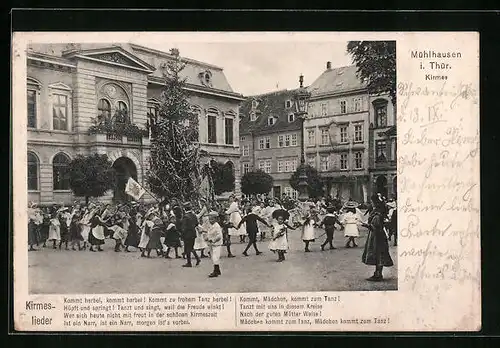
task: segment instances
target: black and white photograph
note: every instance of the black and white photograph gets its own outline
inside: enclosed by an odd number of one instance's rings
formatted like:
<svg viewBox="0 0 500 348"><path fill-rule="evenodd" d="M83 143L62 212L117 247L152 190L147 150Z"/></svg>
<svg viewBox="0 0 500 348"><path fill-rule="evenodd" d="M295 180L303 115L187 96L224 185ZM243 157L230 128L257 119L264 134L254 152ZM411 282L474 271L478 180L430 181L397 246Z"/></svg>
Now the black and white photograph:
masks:
<svg viewBox="0 0 500 348"><path fill-rule="evenodd" d="M332 32L332 42L298 41L170 42L137 35L131 41L102 43L83 42L29 43L26 53L27 156L28 234L28 294L249 293L323 291L398 291L398 268L396 86L396 41L339 41Z"/></svg>

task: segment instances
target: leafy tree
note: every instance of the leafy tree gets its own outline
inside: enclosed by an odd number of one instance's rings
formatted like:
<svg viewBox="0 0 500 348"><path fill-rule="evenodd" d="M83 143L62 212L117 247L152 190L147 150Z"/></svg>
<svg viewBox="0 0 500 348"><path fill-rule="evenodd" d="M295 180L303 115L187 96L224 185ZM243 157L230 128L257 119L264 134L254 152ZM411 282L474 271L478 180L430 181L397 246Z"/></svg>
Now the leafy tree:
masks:
<svg viewBox="0 0 500 348"><path fill-rule="evenodd" d="M306 164L305 166L306 176L307 174L308 192L309 196L313 198L317 197L321 197L324 193L323 187L323 183L319 174L317 170L311 166ZM289 181L292 188L298 191L300 187L299 185L300 179L299 179L302 167L301 164L297 169L292 175Z"/></svg>
<svg viewBox="0 0 500 348"><path fill-rule="evenodd" d="M347 46L347 51L352 57L357 69L358 76L362 79L368 81L368 89L370 93L375 94L389 93L393 105L396 105L396 41L350 41Z"/></svg>
<svg viewBox="0 0 500 348"><path fill-rule="evenodd" d="M248 172L244 174L241 180L241 189L244 194L247 195L265 194L270 192L273 186L273 180L272 176L268 174L261 170L255 170L257 171Z"/></svg>
<svg viewBox="0 0 500 348"><path fill-rule="evenodd" d="M176 198L182 201L190 201L194 202L200 197L199 189L201 181L201 175L200 160L201 152L198 140L198 116L192 110L188 100L188 95L185 89L186 80L179 75L186 65L181 61L178 50L170 50L174 58L165 63L162 67L165 83L161 96L161 103L159 109L158 116L150 116L149 125L151 140L150 170L147 176L147 181L153 193L159 197L166 199Z"/></svg>
<svg viewBox="0 0 500 348"><path fill-rule="evenodd" d="M230 192L234 190L235 184L235 180L234 171L233 167L229 161L225 164L220 162L215 161L211 161L211 166L213 170L213 177L214 191L217 196L225 192Z"/></svg>
<svg viewBox="0 0 500 348"><path fill-rule="evenodd" d="M114 187L116 179L116 174L111 162L106 155L92 154L94 155L86 156L79 155L72 160L69 165L69 180L70 188L76 196L84 197L87 205L90 197L98 197L103 196L106 192Z"/></svg>

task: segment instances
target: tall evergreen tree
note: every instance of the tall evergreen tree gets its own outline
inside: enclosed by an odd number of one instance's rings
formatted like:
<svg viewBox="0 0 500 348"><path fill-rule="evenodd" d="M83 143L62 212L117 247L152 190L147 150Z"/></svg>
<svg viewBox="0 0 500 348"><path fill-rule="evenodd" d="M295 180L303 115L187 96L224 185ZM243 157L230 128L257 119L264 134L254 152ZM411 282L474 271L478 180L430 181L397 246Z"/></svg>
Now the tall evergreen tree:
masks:
<svg viewBox="0 0 500 348"><path fill-rule="evenodd" d="M196 201L199 197L199 190L201 179L200 170L200 160L201 152L199 144L198 125L198 116L192 110L188 100L188 95L185 89L186 79L181 77L180 73L184 69L185 65L180 58L178 50L174 49L170 51L173 58L162 65L165 85L161 94L161 102L157 116L150 116L149 123L151 142L150 168L147 177L147 181L153 193L159 197L166 199L176 198L185 201Z"/></svg>

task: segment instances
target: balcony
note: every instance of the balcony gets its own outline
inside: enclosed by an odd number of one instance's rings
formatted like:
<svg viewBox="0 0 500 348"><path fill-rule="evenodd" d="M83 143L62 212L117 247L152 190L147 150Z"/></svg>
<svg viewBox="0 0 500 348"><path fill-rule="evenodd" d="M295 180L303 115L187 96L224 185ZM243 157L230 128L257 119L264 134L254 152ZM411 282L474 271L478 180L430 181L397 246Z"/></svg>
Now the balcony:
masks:
<svg viewBox="0 0 500 348"><path fill-rule="evenodd" d="M89 135L89 143L110 144L108 145L114 144L119 145L146 146L150 146L150 140L148 136L130 136L120 135L109 133L111 134L93 134Z"/></svg>

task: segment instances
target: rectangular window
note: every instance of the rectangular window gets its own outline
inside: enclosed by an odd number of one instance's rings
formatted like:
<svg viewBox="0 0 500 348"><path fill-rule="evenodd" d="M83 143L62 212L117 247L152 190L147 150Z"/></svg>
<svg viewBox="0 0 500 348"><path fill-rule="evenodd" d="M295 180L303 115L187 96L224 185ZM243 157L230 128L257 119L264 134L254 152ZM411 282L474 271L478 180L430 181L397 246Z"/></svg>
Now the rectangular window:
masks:
<svg viewBox="0 0 500 348"><path fill-rule="evenodd" d="M298 192L292 188L291 189L291 198L295 200L298 199Z"/></svg>
<svg viewBox="0 0 500 348"><path fill-rule="evenodd" d="M297 134L292 134L291 142L291 146L297 146Z"/></svg>
<svg viewBox="0 0 500 348"><path fill-rule="evenodd" d="M292 104L291 100L286 100L285 104L285 108L289 108L293 105Z"/></svg>
<svg viewBox="0 0 500 348"><path fill-rule="evenodd" d="M249 163L244 163L243 166L243 174L245 174L249 172L250 171L249 167Z"/></svg>
<svg viewBox="0 0 500 348"><path fill-rule="evenodd" d="M386 127L387 125L387 106L386 104L384 105L377 105L375 109L376 125L376 127Z"/></svg>
<svg viewBox="0 0 500 348"><path fill-rule="evenodd" d="M355 169L361 169L363 168L362 153L363 152L355 152L354 155Z"/></svg>
<svg viewBox="0 0 500 348"><path fill-rule="evenodd" d="M242 150L242 155L245 156L249 156L249 145L243 145Z"/></svg>
<svg viewBox="0 0 500 348"><path fill-rule="evenodd" d="M343 170L347 170L348 168L348 155L344 153L340 155L340 169Z"/></svg>
<svg viewBox="0 0 500 348"><path fill-rule="evenodd" d="M291 143L291 137L288 133L286 136L285 134L285 145L283 146L287 147L290 147Z"/></svg>
<svg viewBox="0 0 500 348"><path fill-rule="evenodd" d="M271 173L271 160L266 160L265 163L265 167L264 171L267 173Z"/></svg>
<svg viewBox="0 0 500 348"><path fill-rule="evenodd" d="M207 116L208 124L208 142L211 143L217 143L217 139L216 124L217 120L216 116L209 115Z"/></svg>
<svg viewBox="0 0 500 348"><path fill-rule="evenodd" d="M320 170L323 171L327 171L329 168L329 157L327 156L320 156Z"/></svg>
<svg viewBox="0 0 500 348"><path fill-rule="evenodd" d="M255 121L257 119L256 114L256 113L252 111L250 114L250 121Z"/></svg>
<svg viewBox="0 0 500 348"><path fill-rule="evenodd" d="M315 131L314 129L310 129L309 131L308 129L308 145L310 146L314 146L316 145L315 136Z"/></svg>
<svg viewBox="0 0 500 348"><path fill-rule="evenodd" d="M28 115L27 123L27 127L32 128L37 128L36 121L37 116L36 111L36 91L32 90L28 90L27 93L27 117Z"/></svg>
<svg viewBox="0 0 500 348"><path fill-rule="evenodd" d="M360 124L356 124L358 125L354 125L354 141L357 142L362 142L363 140L363 126Z"/></svg>
<svg viewBox="0 0 500 348"><path fill-rule="evenodd" d="M355 98L354 101L354 111L357 112L361 111L361 98Z"/></svg>
<svg viewBox="0 0 500 348"><path fill-rule="evenodd" d="M324 145L328 145L329 143L329 133L328 129L324 128L326 129L321 129L321 144Z"/></svg>
<svg viewBox="0 0 500 348"><path fill-rule="evenodd" d="M348 127L346 126L341 126L340 129L340 143L347 143L348 141Z"/></svg>
<svg viewBox="0 0 500 348"><path fill-rule="evenodd" d="M233 143L233 119L231 118L225 118L225 144L228 145L232 145Z"/></svg>
<svg viewBox="0 0 500 348"><path fill-rule="evenodd" d="M279 173L283 172L283 161L278 161L277 164L277 168L278 166L277 170Z"/></svg>
<svg viewBox="0 0 500 348"><path fill-rule="evenodd" d="M292 169L291 167L292 172L295 172L297 169L297 159L294 159L292 162Z"/></svg>
<svg viewBox="0 0 500 348"><path fill-rule="evenodd" d="M265 142L264 146L266 149L270 149L271 148L270 143L270 137L265 137Z"/></svg>
<svg viewBox="0 0 500 348"><path fill-rule="evenodd" d="M265 161L261 160L260 162L259 160L259 169L263 171L265 170Z"/></svg>
<svg viewBox="0 0 500 348"><path fill-rule="evenodd" d="M278 138L278 147L284 147L284 137L283 135L279 135Z"/></svg>
<svg viewBox="0 0 500 348"><path fill-rule="evenodd" d="M347 101L344 100L340 101L340 113L344 114L345 112L346 114L346 102Z"/></svg>
<svg viewBox="0 0 500 348"><path fill-rule="evenodd" d="M148 116L153 117L157 117L158 113L158 108L155 106L150 106L152 105L148 106L147 111L148 109Z"/></svg>
<svg viewBox="0 0 500 348"><path fill-rule="evenodd" d="M288 122L290 123L295 121L295 115L292 113L288 115Z"/></svg>
<svg viewBox="0 0 500 348"><path fill-rule="evenodd" d="M327 105L326 103L322 103L321 106L321 116L327 116Z"/></svg>
<svg viewBox="0 0 500 348"><path fill-rule="evenodd" d="M262 138L260 139L259 140L259 148L260 150L264 149L264 139Z"/></svg>
<svg viewBox="0 0 500 348"><path fill-rule="evenodd" d="M376 142L376 161L387 161L387 146L386 141L382 140L380 140Z"/></svg>
<svg viewBox="0 0 500 348"><path fill-rule="evenodd" d="M285 172L290 172L291 170L291 161L285 161Z"/></svg>
<svg viewBox="0 0 500 348"><path fill-rule="evenodd" d="M67 96L65 95L54 94L53 97L52 107L53 111L53 130L62 130L66 131L68 126L67 122L68 100Z"/></svg>

